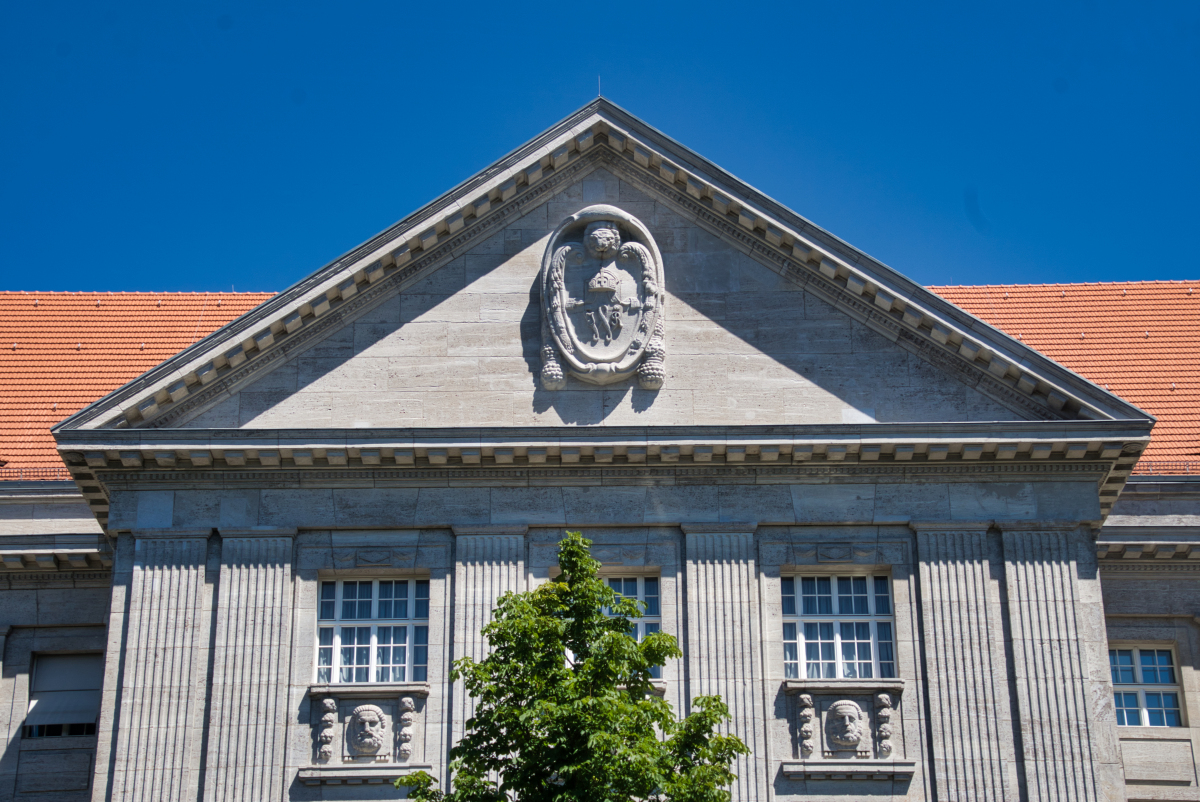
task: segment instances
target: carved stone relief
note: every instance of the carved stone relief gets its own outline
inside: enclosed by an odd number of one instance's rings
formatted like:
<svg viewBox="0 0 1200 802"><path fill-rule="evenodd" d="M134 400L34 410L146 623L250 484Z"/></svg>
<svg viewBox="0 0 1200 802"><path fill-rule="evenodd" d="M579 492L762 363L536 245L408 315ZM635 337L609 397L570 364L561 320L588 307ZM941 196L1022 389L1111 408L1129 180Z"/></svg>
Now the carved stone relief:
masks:
<svg viewBox="0 0 1200 802"><path fill-rule="evenodd" d="M864 734L864 712L855 701L848 700L839 700L829 706L826 716L825 727L829 747L826 751L833 752L843 750L859 751Z"/></svg>
<svg viewBox="0 0 1200 802"><path fill-rule="evenodd" d="M891 695L885 693L878 693L875 698L878 747L880 757L889 757L892 751L892 745L890 741L892 733L891 725L892 705Z"/></svg>
<svg viewBox="0 0 1200 802"><path fill-rule="evenodd" d="M348 754L358 757L378 756L386 760L388 755L378 755L387 742L388 721L382 709L376 705L367 704L358 706L352 711L347 725L346 744Z"/></svg>
<svg viewBox="0 0 1200 802"><path fill-rule="evenodd" d="M322 713L318 730L317 739L319 745L317 759L323 762L330 760L333 755L333 742L338 719L337 714L338 705L336 699L327 696L321 703Z"/></svg>
<svg viewBox="0 0 1200 802"><path fill-rule="evenodd" d="M798 697L801 742L800 747L801 757L806 759L812 756L815 749L813 722L815 713L812 695L803 694Z"/></svg>
<svg viewBox="0 0 1200 802"><path fill-rule="evenodd" d="M543 258L541 273L542 315L541 384L547 391L565 388L567 374L593 384L611 384L636 374L642 389L658 390L665 379L664 355L664 294L662 257L649 231L638 219L612 206L594 205L566 218L553 232Z"/></svg>
<svg viewBox="0 0 1200 802"><path fill-rule="evenodd" d="M311 719L315 746L313 765L332 770L340 765L365 767L380 764L398 764L421 760L421 717L425 701L420 695L392 694L386 684L376 693L366 686L349 686L344 690L331 687L314 700Z"/></svg>
<svg viewBox="0 0 1200 802"><path fill-rule="evenodd" d="M412 755L413 728L415 721L415 703L411 697L404 697L400 699L399 708L400 714L398 722L397 740L400 742L397 751L400 760L407 761Z"/></svg>

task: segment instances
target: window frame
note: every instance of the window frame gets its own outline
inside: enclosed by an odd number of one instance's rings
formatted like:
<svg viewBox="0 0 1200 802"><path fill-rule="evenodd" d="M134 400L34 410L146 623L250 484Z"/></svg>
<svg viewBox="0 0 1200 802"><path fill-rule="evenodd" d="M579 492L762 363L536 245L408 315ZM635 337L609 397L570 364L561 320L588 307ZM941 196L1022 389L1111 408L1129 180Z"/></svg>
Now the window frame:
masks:
<svg viewBox="0 0 1200 802"><path fill-rule="evenodd" d="M353 575L318 578L314 640L313 683L321 685L359 686L400 683L428 683L431 588L429 576L407 576ZM360 616L362 599L346 599L346 586L353 583L356 598L362 583L370 583L369 617ZM369 630L367 645L344 643L346 629ZM395 594L395 585L403 583L407 589L404 597L381 598L381 583L392 583L391 590ZM366 662L359 662L357 653L352 663L343 663L344 649L366 649ZM392 616L380 617L382 603L392 601ZM348 602L360 604L354 616L346 616ZM403 665L394 662L396 648L404 649ZM331 583L334 587L333 599L325 598L325 587ZM404 629L404 643L393 640L397 629ZM385 667L393 669L389 678L380 678L380 672ZM354 673L365 668L366 679L359 679ZM354 679L344 680L341 675L349 669ZM381 643L381 632L385 628L389 642ZM387 664L382 661L384 647L389 650ZM333 617L325 617L330 602L333 608ZM332 632L327 643L322 643L325 631ZM400 668L404 678L395 679L396 668ZM407 616L394 615L402 606ZM418 661L422 647L424 651L424 663ZM323 669L328 671L328 677L321 676ZM423 597L418 595L422 589L426 592ZM322 663L327 652L328 662Z"/></svg>
<svg viewBox="0 0 1200 802"><path fill-rule="evenodd" d="M642 605L643 617L627 619L634 628L633 636L639 644L647 635L662 631L663 619L662 613L663 585L661 574L633 573L600 574L607 587L617 590L610 584L615 581L624 582L636 581L636 596L626 596L621 589L616 591L623 597L633 599ZM658 595L653 597L658 600L657 613L651 614L646 603L645 583L648 579L657 583ZM656 680L662 679L663 667L656 666L651 668L651 677ZM605 614L613 618L618 617L606 609Z"/></svg>
<svg viewBox="0 0 1200 802"><path fill-rule="evenodd" d="M821 680L826 681L889 680L898 678L897 642L894 579L890 572L875 570L827 571L799 570L780 575L781 639L784 675L786 680ZM832 644L832 661L818 654L816 676L810 676L808 650L809 640L805 624L828 624L831 629L828 640L819 630L817 644ZM854 627L855 643L870 643L870 677L863 676L861 670L867 660L848 660L843 644L843 628L846 624ZM853 598L866 596L866 612L841 612L842 598ZM819 583L822 579L829 582L829 613L819 612L821 593ZM887 612L879 613L878 580L886 581ZM818 612L805 612L804 601L806 596L815 598ZM839 579L851 581L850 595L846 596L840 592ZM855 579L866 580L866 594L858 594L853 583ZM807 595L804 591L804 580L813 580L816 593ZM881 659L881 643L889 645L891 660ZM869 640L860 638L860 624L867 624ZM889 637L880 639L879 624L887 625ZM852 662L856 665L854 676L847 676L846 665ZM832 662L833 676L826 676L823 666ZM784 594L789 580L793 583L791 597ZM884 664L890 666L889 676L883 676ZM788 638L789 626L794 627L794 638ZM788 598L792 600L794 611L788 612ZM794 648L794 659L789 658L789 645ZM861 653L855 648L855 657Z"/></svg>
<svg viewBox="0 0 1200 802"><path fill-rule="evenodd" d="M1167 730L1187 727L1186 705L1177 650L1174 644L1114 641L1109 643L1110 682L1113 688L1114 709L1118 727L1152 728L1156 730ZM1143 671L1144 665L1141 656L1143 652L1167 653L1170 661L1167 666L1173 674L1173 682L1146 682ZM1124 666L1113 663L1113 655L1120 652L1129 652L1131 661L1129 668L1132 681L1118 681L1116 675ZM1165 701L1158 705L1150 705L1146 694L1174 694L1178 707L1167 707ZM1165 723L1157 724L1151 722L1151 710L1161 711ZM1120 719L1128 716L1131 711L1138 715L1138 723L1123 723ZM1168 711L1177 711L1178 724L1167 723ZM1130 696L1135 697L1136 706L1127 705ZM1154 663L1155 671L1162 669L1162 663Z"/></svg>

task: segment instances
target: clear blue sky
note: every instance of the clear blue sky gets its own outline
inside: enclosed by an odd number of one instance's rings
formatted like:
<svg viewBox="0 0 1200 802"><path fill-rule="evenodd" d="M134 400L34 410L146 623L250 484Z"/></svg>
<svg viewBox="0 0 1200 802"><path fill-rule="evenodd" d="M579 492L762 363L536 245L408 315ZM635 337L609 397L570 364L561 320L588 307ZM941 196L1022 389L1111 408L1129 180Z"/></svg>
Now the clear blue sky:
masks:
<svg viewBox="0 0 1200 802"><path fill-rule="evenodd" d="M7 3L1 25L0 290L281 290L456 184L595 97L598 73L606 96L806 217L922 283L959 284L1197 278L1200 273L1200 3L929 3L721 4L543 3Z"/></svg>

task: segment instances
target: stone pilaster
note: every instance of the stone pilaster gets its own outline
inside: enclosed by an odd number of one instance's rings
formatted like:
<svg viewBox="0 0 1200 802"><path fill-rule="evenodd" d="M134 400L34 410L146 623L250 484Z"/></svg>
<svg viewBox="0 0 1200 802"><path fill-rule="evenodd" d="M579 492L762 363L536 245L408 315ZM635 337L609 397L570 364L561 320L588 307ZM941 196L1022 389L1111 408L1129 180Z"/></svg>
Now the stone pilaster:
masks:
<svg viewBox="0 0 1200 802"><path fill-rule="evenodd" d="M700 527L686 526L686 549L688 636L685 647L688 670L688 700L703 695L719 695L728 706L732 720L722 729L740 736L752 753L735 764L734 772L739 776L731 789L734 802L768 799L766 712L764 700L760 606L755 537L752 531L705 531Z"/></svg>
<svg viewBox="0 0 1200 802"><path fill-rule="evenodd" d="M209 625L204 613L208 604L205 574L209 530L137 536L114 576L112 623L106 660L105 707L113 700L113 716L102 715L93 799L136 800L195 799L198 793Z"/></svg>
<svg viewBox="0 0 1200 802"><path fill-rule="evenodd" d="M525 536L500 529L496 533L461 534L457 532L477 530L456 530L456 543L453 660L465 656L480 660L487 655L488 646L480 631L491 621L497 599L505 592L525 590ZM461 681L457 681L453 688L452 743L457 743L463 735L466 722L474 713L474 700L466 694Z"/></svg>
<svg viewBox="0 0 1200 802"><path fill-rule="evenodd" d="M261 533L245 536L236 535L223 537L212 667L213 671L204 790L205 802L232 802L236 800L271 800L283 798L285 738L290 717L287 711L288 669L292 643L293 584L292 579L293 538L289 534Z"/></svg>
<svg viewBox="0 0 1200 802"><path fill-rule="evenodd" d="M1104 616L1091 540L1080 531L1005 531L1003 537L1020 729L1029 798L1043 801L1124 799L1124 781L1117 750L1111 688L1108 683Z"/></svg>
<svg viewBox="0 0 1200 802"><path fill-rule="evenodd" d="M984 529L947 531L917 526L919 573L927 692L930 702L933 770L938 799L947 802L1020 799L1012 738L1011 707L1004 650L1003 615L998 577L1002 567L998 538L990 538Z"/></svg>

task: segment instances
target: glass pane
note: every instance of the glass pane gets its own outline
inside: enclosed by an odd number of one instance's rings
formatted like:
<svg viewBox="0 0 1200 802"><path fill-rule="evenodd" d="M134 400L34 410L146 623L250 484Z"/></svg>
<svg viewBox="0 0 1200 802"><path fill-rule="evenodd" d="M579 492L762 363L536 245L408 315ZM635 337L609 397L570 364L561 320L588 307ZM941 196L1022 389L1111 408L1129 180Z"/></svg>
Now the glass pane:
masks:
<svg viewBox="0 0 1200 802"><path fill-rule="evenodd" d="M336 582L331 581L321 582L321 589L319 611L319 618L322 620L329 620L334 618L336 610Z"/></svg>
<svg viewBox="0 0 1200 802"><path fill-rule="evenodd" d="M798 629L796 623L783 623L783 638L785 678L799 678L799 652L797 639Z"/></svg>
<svg viewBox="0 0 1200 802"><path fill-rule="evenodd" d="M637 598L637 578L626 578L624 581L624 588L623 595L629 598Z"/></svg>
<svg viewBox="0 0 1200 802"><path fill-rule="evenodd" d="M391 619L393 614L393 604L394 582L385 580L379 582L379 601L377 618L384 619Z"/></svg>
<svg viewBox="0 0 1200 802"><path fill-rule="evenodd" d="M1110 659L1110 671L1113 684L1134 683L1133 654L1132 650L1111 649L1109 653Z"/></svg>
<svg viewBox="0 0 1200 802"><path fill-rule="evenodd" d="M785 577L781 579L782 614L787 615L796 615L795 587L795 580L791 577Z"/></svg>
<svg viewBox="0 0 1200 802"><path fill-rule="evenodd" d="M868 614L868 602L867 577L853 577L854 604L854 613L857 615L864 615Z"/></svg>
<svg viewBox="0 0 1200 802"><path fill-rule="evenodd" d="M317 682L327 683L331 681L332 677L333 651L333 629L329 627L324 627L319 629L317 661L318 668L317 673Z"/></svg>
<svg viewBox="0 0 1200 802"><path fill-rule="evenodd" d="M813 615L817 614L816 590L816 582L815 578L802 578L801 582L802 592L802 606L804 614L809 615Z"/></svg>
<svg viewBox="0 0 1200 802"><path fill-rule="evenodd" d="M415 613L414 618L421 619L427 619L429 615L430 581L426 580L419 580L414 584L416 585L415 604Z"/></svg>
<svg viewBox="0 0 1200 802"><path fill-rule="evenodd" d="M1170 650L1160 650L1142 649L1139 654L1142 677L1141 682L1149 684L1175 684L1175 679Z"/></svg>
<svg viewBox="0 0 1200 802"><path fill-rule="evenodd" d="M842 622L839 631L841 646L843 678L869 678L873 676L871 656L870 624L866 622Z"/></svg>
<svg viewBox="0 0 1200 802"><path fill-rule="evenodd" d="M428 644L428 626L416 626L414 630L413 663L413 681L422 682L427 680Z"/></svg>
<svg viewBox="0 0 1200 802"><path fill-rule="evenodd" d="M806 623L804 627L806 666L806 676L812 678L836 678L836 667L834 633L834 625L829 621L819 623Z"/></svg>
<svg viewBox="0 0 1200 802"><path fill-rule="evenodd" d="M372 581L345 581L342 587L342 618L351 620L358 619L369 619L371 615L373 585Z"/></svg>
<svg viewBox="0 0 1200 802"><path fill-rule="evenodd" d="M838 591L838 611L842 614L848 614L853 613L853 601L851 587L851 578L847 577L840 577L837 579Z"/></svg>
<svg viewBox="0 0 1200 802"><path fill-rule="evenodd" d="M1147 719L1148 726L1165 726L1165 722L1163 712L1161 700L1161 694L1151 694L1146 694L1147 707L1146 711Z"/></svg>
<svg viewBox="0 0 1200 802"><path fill-rule="evenodd" d="M1141 719L1138 704L1138 695L1134 693L1125 693L1117 692L1115 696L1116 709L1118 724L1128 726L1141 726Z"/></svg>
<svg viewBox="0 0 1200 802"><path fill-rule="evenodd" d="M816 579L817 602L817 613L824 615L832 614L833 610L832 593L832 578L820 577Z"/></svg>
<svg viewBox="0 0 1200 802"><path fill-rule="evenodd" d="M895 671L891 624L887 622L877 622L880 678L892 678L896 676Z"/></svg>
<svg viewBox="0 0 1200 802"><path fill-rule="evenodd" d="M875 599L876 606L875 610L877 615L891 615L891 605L888 578L881 576L874 577Z"/></svg>
<svg viewBox="0 0 1200 802"><path fill-rule="evenodd" d="M660 615L659 582L658 578L647 577L644 581L644 599L646 603L645 615L655 617Z"/></svg>
<svg viewBox="0 0 1200 802"><path fill-rule="evenodd" d="M661 624L657 623L646 623L642 625L643 629L643 637L660 631ZM650 671L651 677L656 679L661 678L661 666L651 666Z"/></svg>
<svg viewBox="0 0 1200 802"><path fill-rule="evenodd" d="M395 619L407 619L409 616L409 580L399 580L394 582L395 587L394 590L393 615Z"/></svg>

